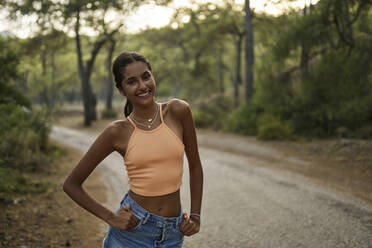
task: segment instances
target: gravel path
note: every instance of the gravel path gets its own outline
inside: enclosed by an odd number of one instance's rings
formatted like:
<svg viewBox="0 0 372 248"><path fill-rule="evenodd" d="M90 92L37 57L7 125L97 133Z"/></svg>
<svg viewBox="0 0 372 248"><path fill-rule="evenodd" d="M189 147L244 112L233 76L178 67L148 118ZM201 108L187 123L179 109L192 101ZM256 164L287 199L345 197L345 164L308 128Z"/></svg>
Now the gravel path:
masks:
<svg viewBox="0 0 372 248"><path fill-rule="evenodd" d="M202 212L202 225L200 233L191 237L185 237L184 247L215 247L261 247L265 248L292 247L354 247L363 248L372 247L372 206L366 203L321 186L315 185L305 177L284 171L273 170L262 165L269 162L271 157L280 157L280 153L274 150L246 142L241 144L235 140L226 140L206 134L197 134L200 146L199 150L204 170L204 194ZM106 180L109 198L106 205L112 209L116 209L118 203L128 188L125 169L121 156L117 154L112 154L101 163L97 168ZM85 152L94 139L92 135L60 127L54 127L51 137L58 141ZM182 203L184 210L189 212L190 201L189 196L188 164L185 156L183 185L181 189ZM239 149L250 150L261 156L238 155L221 151L224 146L229 146L224 150ZM305 162L298 159L289 157L287 162L300 164ZM219 150L208 148L204 146L214 147L219 146Z"/></svg>

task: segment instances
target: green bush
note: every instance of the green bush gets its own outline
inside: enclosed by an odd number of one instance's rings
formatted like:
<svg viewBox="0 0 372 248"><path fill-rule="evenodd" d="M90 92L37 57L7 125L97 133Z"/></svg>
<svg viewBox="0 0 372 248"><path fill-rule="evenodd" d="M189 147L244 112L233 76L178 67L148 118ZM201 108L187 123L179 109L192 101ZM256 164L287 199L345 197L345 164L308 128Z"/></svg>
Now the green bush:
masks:
<svg viewBox="0 0 372 248"><path fill-rule="evenodd" d="M17 170L9 168L0 167L0 203L10 203L12 200L12 194L17 193L41 193L54 190L53 184L36 180L32 180L29 176L21 173Z"/></svg>
<svg viewBox="0 0 372 248"><path fill-rule="evenodd" d="M22 168L22 170L35 170L40 164L45 163L48 159L46 153L48 137L50 130L49 114L41 111L33 113L26 111L21 107L13 104L0 104L0 119L2 120L0 124L0 158L7 167L16 168Z"/></svg>
<svg viewBox="0 0 372 248"><path fill-rule="evenodd" d="M263 140L290 140L294 138L293 134L293 130L289 124L286 124L281 121L277 118L270 114L265 114L259 118L258 123L258 131L257 138Z"/></svg>
<svg viewBox="0 0 372 248"><path fill-rule="evenodd" d="M193 110L192 113L193 113L193 117L196 127L201 128L207 128L213 121L210 115L209 115L202 111L198 110Z"/></svg>
<svg viewBox="0 0 372 248"><path fill-rule="evenodd" d="M247 135L255 135L257 132L257 124L256 126L257 119L261 111L261 110L256 107L256 106L252 104L248 106L244 105L240 107L231 113L229 117L225 123L223 129L225 131L229 131L240 134Z"/></svg>
<svg viewBox="0 0 372 248"><path fill-rule="evenodd" d="M227 118L228 114L232 111L233 107L233 103L231 99L223 96L219 96L212 100L207 103L202 103L198 109L192 111L195 124L198 128L211 128L217 130L222 128Z"/></svg>
<svg viewBox="0 0 372 248"><path fill-rule="evenodd" d="M106 109L102 111L102 119L112 119L117 117L117 112L113 109Z"/></svg>

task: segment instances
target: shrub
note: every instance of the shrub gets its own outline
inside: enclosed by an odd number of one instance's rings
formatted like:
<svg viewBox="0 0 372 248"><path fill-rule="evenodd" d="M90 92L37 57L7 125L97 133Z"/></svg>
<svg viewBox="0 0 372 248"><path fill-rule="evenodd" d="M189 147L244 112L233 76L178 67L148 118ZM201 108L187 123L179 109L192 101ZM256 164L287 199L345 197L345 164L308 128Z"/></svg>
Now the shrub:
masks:
<svg viewBox="0 0 372 248"><path fill-rule="evenodd" d="M2 120L0 124L0 158L7 167L18 168L22 168L22 170L33 170L37 169L37 166L47 161L47 157L45 153L48 141L48 135L50 130L48 113L40 111L41 112L30 113L26 112L22 107L12 104L0 104L0 119Z"/></svg>
<svg viewBox="0 0 372 248"><path fill-rule="evenodd" d="M232 112L226 122L225 122L223 130L245 135L255 135L257 132L257 126L256 124L259 113L260 114L261 110L254 105L252 104L248 106L244 105Z"/></svg>
<svg viewBox="0 0 372 248"><path fill-rule="evenodd" d="M102 119L112 119L117 117L117 112L113 109L106 109L102 111Z"/></svg>
<svg viewBox="0 0 372 248"><path fill-rule="evenodd" d="M0 203L11 203L12 199L11 193L41 193L54 190L54 186L51 183L33 180L28 176L19 172L18 170L7 168L0 167Z"/></svg>
<svg viewBox="0 0 372 248"><path fill-rule="evenodd" d="M193 111L193 116L196 126L200 128L211 128L215 130L222 129L223 125L226 120L226 118L231 111L233 107L233 102L228 97L219 96L212 100L207 103L205 102L200 105L199 109Z"/></svg>
<svg viewBox="0 0 372 248"><path fill-rule="evenodd" d="M201 128L206 128L210 126L213 121L211 117L211 116L204 112L200 110L194 110L193 113L193 117L196 127Z"/></svg>
<svg viewBox="0 0 372 248"><path fill-rule="evenodd" d="M258 121L259 125L258 126L258 133L257 135L258 139L267 140L288 140L293 139L293 130L289 124L286 124L281 121L277 118L270 114L264 114Z"/></svg>

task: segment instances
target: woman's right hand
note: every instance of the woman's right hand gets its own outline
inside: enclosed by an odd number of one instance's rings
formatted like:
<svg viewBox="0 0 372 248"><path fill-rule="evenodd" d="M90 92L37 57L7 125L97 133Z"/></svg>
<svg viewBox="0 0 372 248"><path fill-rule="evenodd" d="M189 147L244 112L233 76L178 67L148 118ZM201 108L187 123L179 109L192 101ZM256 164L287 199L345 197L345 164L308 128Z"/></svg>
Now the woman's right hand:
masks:
<svg viewBox="0 0 372 248"><path fill-rule="evenodd" d="M110 226L114 228L123 230L127 230L131 229L135 227L139 224L139 222L138 218L134 216L130 209L130 206L122 206L117 214L113 214L109 216L107 222Z"/></svg>

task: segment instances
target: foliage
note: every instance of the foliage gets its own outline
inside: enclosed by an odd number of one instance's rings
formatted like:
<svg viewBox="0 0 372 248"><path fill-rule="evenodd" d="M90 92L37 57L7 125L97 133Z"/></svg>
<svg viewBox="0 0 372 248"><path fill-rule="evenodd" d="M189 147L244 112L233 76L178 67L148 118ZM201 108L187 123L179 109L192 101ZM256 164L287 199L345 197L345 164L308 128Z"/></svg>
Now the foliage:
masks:
<svg viewBox="0 0 372 248"><path fill-rule="evenodd" d="M280 33L272 37L274 41L269 47L272 52L272 59L267 64L259 64L257 68L260 72L255 86L257 90L254 100L265 112L284 120L292 126L295 133L306 136L326 137L335 136L342 129L348 130L348 136L351 137L353 133L372 123L371 103L372 95L371 73L372 59L372 47L366 32L371 29L372 21L368 14L370 7L365 1L356 2L348 1L321 1L317 5L308 7L306 14L300 15L296 12L289 13L283 20L288 19L288 25L283 25Z"/></svg>
<svg viewBox="0 0 372 248"><path fill-rule="evenodd" d="M256 105L252 104L248 105L243 105L238 108L232 112L229 116L228 120L224 123L224 130L233 132L244 135L256 135L257 133L257 121L259 116L262 111Z"/></svg>
<svg viewBox="0 0 372 248"><path fill-rule="evenodd" d="M45 152L46 152L48 137L50 129L49 124L49 115L45 112L40 112L30 113L21 107L13 104L0 104L0 117L2 121L0 125L0 158L8 167L26 170L36 170L40 164L44 163L48 160Z"/></svg>
<svg viewBox="0 0 372 248"><path fill-rule="evenodd" d="M370 106L370 87L366 82L363 74L360 69L359 62L361 58L358 56L348 56L348 60L336 53L331 53L322 61L326 62L314 69L314 81L318 83L307 82L301 86L299 94L295 97L293 107L291 110L293 123L299 133L304 133L305 129L310 135L323 136L335 135L336 128L344 126L351 130L355 130L359 128L371 118L368 107ZM363 65L369 65L366 61Z"/></svg>
<svg viewBox="0 0 372 248"><path fill-rule="evenodd" d="M0 56L0 61L5 62L1 69L0 80L1 91L0 94L0 161L0 203L11 203L13 193L34 193L45 192L51 189L51 184L44 182L31 180L30 177L23 174L28 171L34 171L51 159L47 154L48 146L48 137L50 129L50 116L47 112L32 110L29 100L21 94L13 82L18 78L19 55L4 41L0 40L1 51Z"/></svg>
<svg viewBox="0 0 372 248"><path fill-rule="evenodd" d="M54 190L54 186L51 183L37 180L33 180L29 175L23 174L17 170L0 166L0 203L4 203L7 204L12 202L12 195L15 193L25 194L26 193L42 193Z"/></svg>
<svg viewBox="0 0 372 248"><path fill-rule="evenodd" d="M190 7L184 7L177 10L169 25L161 28L149 28L135 34L118 33L114 38L118 40L116 54L126 51L136 51L145 55L151 63L157 84L157 96L164 98L176 97L187 100L194 108L194 119L198 127L221 129L242 134L258 135L258 121L264 114L274 116L279 122L278 126L291 127L295 135L325 137L337 135L341 129L347 137L368 137L369 128L372 124L372 85L371 81L372 51L371 35L372 25L371 5L369 0L352 1L321 0L307 8L289 10L277 17L258 12L253 15L255 58L254 72L255 78L253 98L249 106L241 106L237 109L223 106L230 106L224 100L241 102L243 98L242 93L234 95L234 84L239 77L237 49L239 40L244 34L244 13L243 6L227 0L219 3L195 3ZM39 38L28 39L24 42L16 42L24 50L20 70L27 82L26 94L40 103L45 91L51 91L51 60L47 56L45 76L43 77L42 52L59 44L58 40L48 39L48 32L44 32L42 37L47 43L45 47L31 46L36 44L43 44ZM74 39L64 35L65 46L62 52L56 54L56 86L57 98L63 100L82 100L75 95L80 94L78 63ZM104 30L105 23L95 17L97 13L104 13L104 6L116 7L111 5L117 1L105 1L91 3L87 1L72 1L64 3L60 18L66 22L66 29L71 31L77 17L77 11L81 11L80 19L82 27L93 27L98 33ZM105 78L108 70L104 67L106 55L99 52L91 74L92 91L103 99L105 95ZM88 62L89 53L94 50L96 42L104 38L104 32L102 36L91 37L80 35L83 61ZM38 13L38 17L44 17L57 5L49 6L54 1L36 1L44 4ZM19 13L24 14L32 12L34 7L30 1L9 1L25 4ZM210 99L216 95L224 95L222 103ZM240 66L244 68L245 62L243 58ZM107 35L110 31L113 25L105 31ZM46 19L40 18L41 22L47 23ZM10 69L12 64L4 62ZM31 54L25 51L38 51ZM138 0L131 3L140 4ZM238 87L241 92L243 84Z"/></svg>
<svg viewBox="0 0 372 248"><path fill-rule="evenodd" d="M290 125L282 122L281 120L271 114L268 113L261 116L258 121L258 130L257 137L258 139L267 140L286 140L293 139L293 131Z"/></svg>
<svg viewBox="0 0 372 248"><path fill-rule="evenodd" d="M216 130L221 129L226 118L229 113L233 108L233 103L231 99L223 96L219 96L207 102L202 102L197 110L193 110L193 116L196 126L202 128L211 128Z"/></svg>
<svg viewBox="0 0 372 248"><path fill-rule="evenodd" d="M0 65L1 63L0 72L0 104L15 102L20 105L27 106L25 107L30 107L30 103L28 99L27 99L17 90L16 90L12 84L11 79L17 75L17 66L19 62L19 58L14 50L14 47L10 46L9 41L7 41L0 39Z"/></svg>

